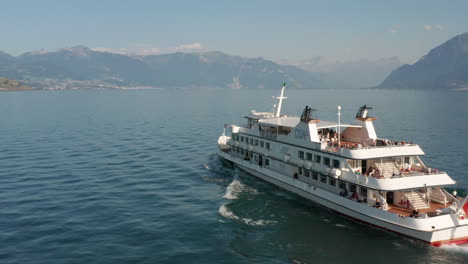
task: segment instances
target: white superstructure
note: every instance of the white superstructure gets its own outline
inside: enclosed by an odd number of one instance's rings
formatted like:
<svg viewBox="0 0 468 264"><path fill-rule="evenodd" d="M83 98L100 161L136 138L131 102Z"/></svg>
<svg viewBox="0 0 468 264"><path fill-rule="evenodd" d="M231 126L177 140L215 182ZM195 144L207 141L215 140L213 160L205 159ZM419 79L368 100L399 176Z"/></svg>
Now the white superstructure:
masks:
<svg viewBox="0 0 468 264"><path fill-rule="evenodd" d="M345 124L340 121L341 107L338 107L338 122L318 120L311 116L314 110L306 106L301 117L287 116L280 113L284 98L284 85L273 112L251 112L247 117L247 124L243 126L231 125L231 136L222 135L218 141L218 155L246 172L327 207L339 213L369 224L422 240L437 246L448 243L460 244L468 242L468 220L464 209L468 209L468 203L444 190L444 186L456 184L445 172L426 166L420 158L424 153L418 145L411 142L397 142L377 137L373 124L375 117L369 117L369 107L364 106L359 109L353 124Z"/></svg>

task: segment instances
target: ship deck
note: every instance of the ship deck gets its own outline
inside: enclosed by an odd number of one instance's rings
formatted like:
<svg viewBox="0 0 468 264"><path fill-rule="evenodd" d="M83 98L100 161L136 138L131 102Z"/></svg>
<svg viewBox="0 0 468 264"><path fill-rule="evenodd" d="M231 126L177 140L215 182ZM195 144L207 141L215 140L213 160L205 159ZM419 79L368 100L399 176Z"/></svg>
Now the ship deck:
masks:
<svg viewBox="0 0 468 264"><path fill-rule="evenodd" d="M428 214L429 216L438 214L438 210L451 206L451 203L448 203L445 205L437 203L431 202L429 208L420 209L419 211L422 213ZM396 205L392 205L391 207L390 205L388 211L394 213L406 216L410 216L412 211L412 209L410 209Z"/></svg>

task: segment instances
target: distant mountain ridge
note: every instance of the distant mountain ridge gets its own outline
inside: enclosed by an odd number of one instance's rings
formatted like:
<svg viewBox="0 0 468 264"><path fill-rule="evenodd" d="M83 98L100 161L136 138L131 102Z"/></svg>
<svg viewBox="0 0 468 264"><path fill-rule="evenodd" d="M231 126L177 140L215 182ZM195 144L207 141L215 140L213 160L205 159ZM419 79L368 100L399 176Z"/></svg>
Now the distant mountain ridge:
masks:
<svg viewBox="0 0 468 264"><path fill-rule="evenodd" d="M130 56L106 52L94 51L81 45L52 52L39 51L35 52L28 52L15 57L0 51L0 77L4 77L19 80L34 87L46 87L52 84L60 84L69 82L73 85L92 86L142 86L165 87L216 87L238 89L275 89L284 82L288 82L288 87L304 89L311 88L330 88L328 84L317 74L306 71L294 66L280 65L262 58L244 58L237 56L231 56L221 52L181 53L141 56Z"/></svg>
<svg viewBox="0 0 468 264"><path fill-rule="evenodd" d="M393 71L378 87L381 88L404 89L429 89L433 90L454 89L464 89L468 88L468 33L464 33L456 36L431 50L428 54L422 57L419 61L412 65L404 65Z"/></svg>
<svg viewBox="0 0 468 264"><path fill-rule="evenodd" d="M334 80L337 84L341 84L342 87L351 88L362 88L373 87L380 84L391 72L403 64L398 57L392 57L376 59L342 60L338 60L320 56L314 58L298 61L280 61L281 64L293 65L305 70L321 74L320 76L324 76L328 80Z"/></svg>

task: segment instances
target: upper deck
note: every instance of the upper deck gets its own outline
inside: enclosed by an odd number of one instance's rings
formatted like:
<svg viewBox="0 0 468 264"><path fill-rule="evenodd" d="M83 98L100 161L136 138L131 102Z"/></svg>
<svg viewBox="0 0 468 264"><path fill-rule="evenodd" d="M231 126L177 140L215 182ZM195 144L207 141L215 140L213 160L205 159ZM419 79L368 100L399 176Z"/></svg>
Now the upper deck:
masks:
<svg viewBox="0 0 468 264"><path fill-rule="evenodd" d="M318 120L312 117L313 109L306 106L301 117L282 115L276 106L274 112L257 112L253 111L246 117L248 122L246 126L232 126L232 132L242 136L233 142L239 152L239 147L250 153L255 153L308 170L330 176L334 168L340 170L340 179L360 184L373 189L390 191L432 186L439 186L456 184L445 172L426 167L419 157L425 154L420 147L412 142L397 142L386 139L378 138L372 122L377 118L368 116L369 107L365 106L360 108L352 124L341 123L341 107L338 108L338 122ZM261 143L268 142L268 149L258 146L257 141ZM279 105L284 97L282 92Z"/></svg>

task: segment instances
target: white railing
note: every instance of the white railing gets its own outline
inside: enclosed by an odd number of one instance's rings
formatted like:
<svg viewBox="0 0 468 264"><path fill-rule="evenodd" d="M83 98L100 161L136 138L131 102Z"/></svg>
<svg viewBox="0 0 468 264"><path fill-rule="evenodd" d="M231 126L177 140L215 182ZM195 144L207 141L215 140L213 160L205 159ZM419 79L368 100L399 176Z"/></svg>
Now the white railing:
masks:
<svg viewBox="0 0 468 264"><path fill-rule="evenodd" d="M448 201L447 197L444 193L442 189L439 187L437 187L432 189L433 191L431 194L431 199L432 201L446 205Z"/></svg>
<svg viewBox="0 0 468 264"><path fill-rule="evenodd" d="M380 194L378 191L374 191L374 194L382 205L382 209L386 211L387 209L388 211L388 205L386 201Z"/></svg>
<svg viewBox="0 0 468 264"><path fill-rule="evenodd" d="M449 199L448 200L453 203L457 205L461 202L454 196L450 193L446 191L447 190L441 188L441 189L445 195L449 197Z"/></svg>

